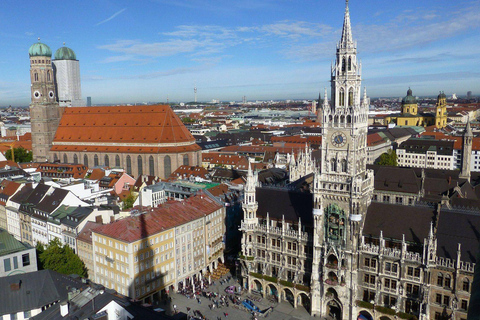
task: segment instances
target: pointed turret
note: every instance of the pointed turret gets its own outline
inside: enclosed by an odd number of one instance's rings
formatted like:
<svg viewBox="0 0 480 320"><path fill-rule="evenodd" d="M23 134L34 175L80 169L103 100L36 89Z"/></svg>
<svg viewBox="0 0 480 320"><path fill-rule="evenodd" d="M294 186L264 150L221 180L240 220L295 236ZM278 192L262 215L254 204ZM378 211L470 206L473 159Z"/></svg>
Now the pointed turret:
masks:
<svg viewBox="0 0 480 320"><path fill-rule="evenodd" d="M364 107L368 107L369 105L369 103L367 93L366 87L364 87L364 92L363 99L362 103Z"/></svg>
<svg viewBox="0 0 480 320"><path fill-rule="evenodd" d="M348 0L346 0L346 5L342 35L340 45L340 47L344 48L348 48L353 47L354 43L353 42L351 27L349 11L348 2Z"/></svg>
<svg viewBox="0 0 480 320"><path fill-rule="evenodd" d="M473 139L473 133L471 128L470 119L468 119L466 127L463 138L463 145L462 166L461 171L459 177L467 180L470 181L471 175L471 159Z"/></svg>
<svg viewBox="0 0 480 320"><path fill-rule="evenodd" d="M329 106L329 104L327 94L327 89L325 86L324 90L324 94L323 109L326 110Z"/></svg>

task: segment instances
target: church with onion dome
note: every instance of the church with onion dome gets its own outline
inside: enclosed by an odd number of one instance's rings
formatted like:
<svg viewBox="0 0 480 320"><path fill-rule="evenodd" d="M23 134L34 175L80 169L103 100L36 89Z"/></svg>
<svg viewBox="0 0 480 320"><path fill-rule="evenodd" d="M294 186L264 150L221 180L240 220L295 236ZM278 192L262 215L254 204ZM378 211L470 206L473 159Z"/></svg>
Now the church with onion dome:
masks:
<svg viewBox="0 0 480 320"><path fill-rule="evenodd" d="M81 163L88 167L106 166L124 168L129 175L136 177L146 174L166 178L181 165L197 165L201 163L201 148L196 144L195 139L170 107L166 105L138 106L124 106L86 107L81 95L79 62L73 50L64 46L56 51L52 61L52 51L45 43L37 42L30 47L31 101L30 108L32 135L33 160L38 162L55 161L77 164Z"/></svg>
<svg viewBox="0 0 480 320"><path fill-rule="evenodd" d="M434 125L438 128L444 128L447 123L447 110L446 95L442 92L438 95L435 110L435 112L422 112L418 110L418 102L411 89L409 88L406 95L402 100L401 114L393 114L386 117L384 122L388 124L393 123L400 126L430 126Z"/></svg>

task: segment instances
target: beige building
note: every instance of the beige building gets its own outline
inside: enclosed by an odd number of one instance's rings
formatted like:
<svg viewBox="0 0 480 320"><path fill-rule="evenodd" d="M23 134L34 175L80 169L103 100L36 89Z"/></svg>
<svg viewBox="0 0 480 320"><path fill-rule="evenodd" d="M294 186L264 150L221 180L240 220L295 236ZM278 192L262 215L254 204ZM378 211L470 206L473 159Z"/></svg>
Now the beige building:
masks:
<svg viewBox="0 0 480 320"><path fill-rule="evenodd" d="M97 228L92 231L93 265L95 281L130 297L150 303L158 300L181 283L217 266L218 261L223 261L223 242L225 210L223 205L201 193L181 202L175 201L168 202L157 208L143 208L131 211L131 216Z"/></svg>

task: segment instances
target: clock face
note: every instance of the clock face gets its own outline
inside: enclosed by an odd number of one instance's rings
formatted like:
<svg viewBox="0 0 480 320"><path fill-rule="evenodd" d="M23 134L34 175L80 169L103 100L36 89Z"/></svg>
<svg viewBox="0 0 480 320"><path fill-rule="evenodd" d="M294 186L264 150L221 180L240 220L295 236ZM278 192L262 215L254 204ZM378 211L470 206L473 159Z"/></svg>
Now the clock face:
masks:
<svg viewBox="0 0 480 320"><path fill-rule="evenodd" d="M347 141L347 138L345 134L341 132L337 132L332 135L332 144L336 147L341 147L345 145Z"/></svg>
<svg viewBox="0 0 480 320"><path fill-rule="evenodd" d="M40 96L40 92L39 91L35 91L34 94L34 96L37 100Z"/></svg>

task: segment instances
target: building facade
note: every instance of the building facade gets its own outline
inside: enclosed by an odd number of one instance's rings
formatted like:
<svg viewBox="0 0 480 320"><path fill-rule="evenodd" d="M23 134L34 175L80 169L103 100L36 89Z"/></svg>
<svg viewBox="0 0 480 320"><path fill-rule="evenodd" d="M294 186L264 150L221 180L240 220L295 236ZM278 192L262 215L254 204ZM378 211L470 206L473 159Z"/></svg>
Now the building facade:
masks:
<svg viewBox="0 0 480 320"><path fill-rule="evenodd" d="M81 90L80 71L79 62L76 58L75 52L71 49L65 46L63 46L56 51L54 55L54 60L51 62L54 70L57 98L60 107L74 107L85 106L85 102L81 97Z"/></svg>

